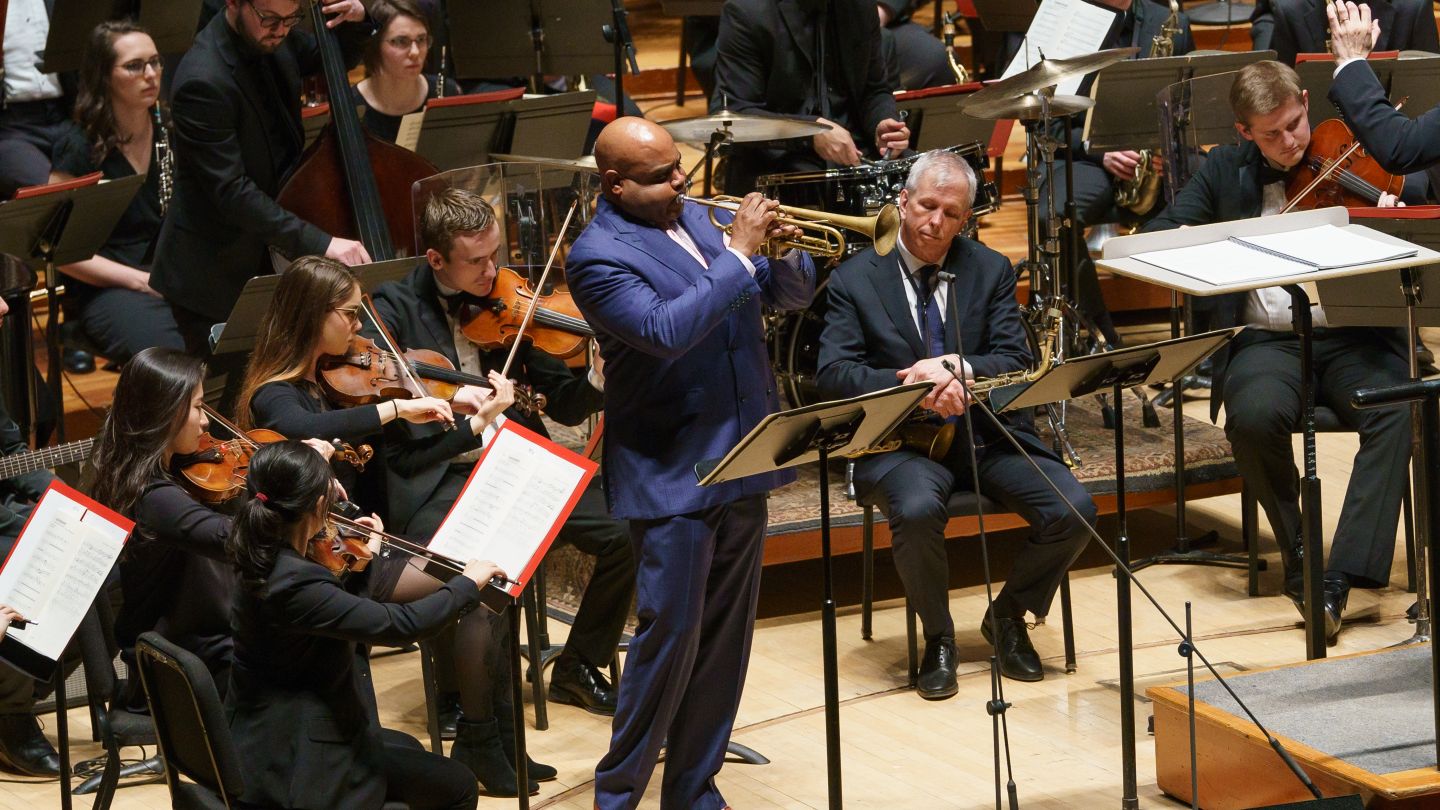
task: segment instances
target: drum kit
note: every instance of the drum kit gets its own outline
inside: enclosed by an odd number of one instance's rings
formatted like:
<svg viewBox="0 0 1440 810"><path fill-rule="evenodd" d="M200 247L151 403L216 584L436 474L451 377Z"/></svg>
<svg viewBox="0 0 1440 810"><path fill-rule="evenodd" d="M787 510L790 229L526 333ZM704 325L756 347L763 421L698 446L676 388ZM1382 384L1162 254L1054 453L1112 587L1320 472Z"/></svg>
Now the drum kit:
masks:
<svg viewBox="0 0 1440 810"><path fill-rule="evenodd" d="M1064 361L1067 348L1079 350L1082 330L1103 347L1103 337L1079 315L1068 294L1073 287L1060 269L1074 266L1073 256L1061 255L1065 203L1058 204L1047 180L1057 168L1056 155L1066 143L1057 124L1095 104L1089 97L1054 94L1056 86L1134 55L1136 48L1117 48L1066 59L1045 59L1020 74L993 83L959 101L964 114L990 120L1015 119L1025 124L1027 145L1026 178L1023 194L1027 209L1028 256L1016 272L1029 274L1031 291L1025 314L1037 358L1043 346L1052 349L1057 363ZM784 205L848 218L873 217L896 202L916 156L819 171L764 175L757 179L757 190ZM820 335L824 322L824 287L826 267L823 271L815 299L807 310L773 317L768 327L772 359L792 404L807 404L819 400L814 387ZM724 144L809 137L825 130L812 120L725 111L661 124L677 141L706 145L706 163ZM981 179L966 235L975 235L976 218L999 208L1000 196L995 180L983 180L988 164L984 143L954 145L948 149L966 160ZM1048 414L1061 448L1072 463L1079 463L1064 431L1063 409ZM842 258L871 246L867 237L847 240Z"/></svg>

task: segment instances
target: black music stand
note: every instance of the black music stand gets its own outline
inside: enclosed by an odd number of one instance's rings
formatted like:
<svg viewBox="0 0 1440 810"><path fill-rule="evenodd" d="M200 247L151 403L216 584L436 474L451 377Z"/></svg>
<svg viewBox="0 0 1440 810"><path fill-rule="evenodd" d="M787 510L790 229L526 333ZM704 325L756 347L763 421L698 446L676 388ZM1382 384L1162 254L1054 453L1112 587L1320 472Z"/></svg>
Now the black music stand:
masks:
<svg viewBox="0 0 1440 810"><path fill-rule="evenodd" d="M78 71L81 66L84 51L92 31L97 25L111 17L114 4L113 0L55 0L50 16L52 21L63 21L63 24L50 24L40 70L46 73L57 73Z"/></svg>
<svg viewBox="0 0 1440 810"><path fill-rule="evenodd" d="M155 43L158 52L162 54L182 54L189 50L198 31L203 0L150 0L140 4L139 24L147 30Z"/></svg>
<svg viewBox="0 0 1440 810"><path fill-rule="evenodd" d="M513 114L511 130L502 152L518 152L535 157L573 159L583 154L597 93L591 90L520 99L510 102L509 109Z"/></svg>
<svg viewBox="0 0 1440 810"><path fill-rule="evenodd" d="M1371 59L1367 62L1376 75L1392 103L1407 99L1402 111L1406 116L1413 118L1440 104L1440 58L1400 59ZM1295 66L1302 88L1308 92L1310 102L1309 117L1312 127L1329 118L1342 118L1340 111L1328 98L1336 63L1333 59L1314 59L1300 62Z"/></svg>
<svg viewBox="0 0 1440 810"><path fill-rule="evenodd" d="M55 410L57 438L64 442L64 403L60 384L63 367L60 356L57 266L89 259L103 246L145 179L142 174L126 178L65 189L0 203L0 252L25 257L44 267L47 296L47 318L46 339L49 393ZM38 410L32 402L32 415ZM21 314L28 320L29 310Z"/></svg>
<svg viewBox="0 0 1440 810"><path fill-rule="evenodd" d="M957 101L981 87L978 82L967 85L953 85L943 88L930 88L898 94L896 100L897 111L908 114L907 124L912 132L912 148L921 152L967 143L978 142L988 147L999 122L978 118L964 114Z"/></svg>
<svg viewBox="0 0 1440 810"><path fill-rule="evenodd" d="M973 0L973 4L983 26L988 32L1011 32L1026 33L1039 7L1039 2L1028 2L1024 0Z"/></svg>
<svg viewBox="0 0 1440 810"><path fill-rule="evenodd" d="M466 79L518 75L533 76L605 73L615 68L613 48L604 35L604 28L613 24L613 12L608 3L597 0L467 0L445 4L452 59L457 77Z"/></svg>
<svg viewBox="0 0 1440 810"><path fill-rule="evenodd" d="M1129 557L1124 456L1124 390L1144 385L1172 382L1187 374L1204 359L1227 344L1241 330L1237 328L1211 332L1069 359L1035 381L997 388L989 394L990 407L995 413L1036 407L1109 391L1115 404L1115 443L1117 530L1114 553L1123 565L1117 567L1117 612L1123 772L1123 807L1136 807L1137 795L1132 619Z"/></svg>
<svg viewBox="0 0 1440 810"><path fill-rule="evenodd" d="M822 621L828 790L830 808L837 810L843 806L840 749L836 608L833 596L829 507L829 458L864 452L885 439L907 417L933 386L931 382L903 385L841 401L820 403L769 415L736 444L723 458L704 461L695 466L700 486L704 486L818 461L819 478L823 579Z"/></svg>
<svg viewBox="0 0 1440 810"><path fill-rule="evenodd" d="M247 353L253 349L261 320L270 308L280 280L279 274L252 277L246 283L225 321L212 325L210 335L211 354L215 355ZM425 258L412 256L351 267L365 293L371 293L381 284L403 278Z"/></svg>
<svg viewBox="0 0 1440 810"><path fill-rule="evenodd" d="M449 99L447 104L431 106L427 105L414 151L443 171L487 163L492 151L504 151L502 142L503 125L510 110L510 101L481 102L472 104L457 104Z"/></svg>

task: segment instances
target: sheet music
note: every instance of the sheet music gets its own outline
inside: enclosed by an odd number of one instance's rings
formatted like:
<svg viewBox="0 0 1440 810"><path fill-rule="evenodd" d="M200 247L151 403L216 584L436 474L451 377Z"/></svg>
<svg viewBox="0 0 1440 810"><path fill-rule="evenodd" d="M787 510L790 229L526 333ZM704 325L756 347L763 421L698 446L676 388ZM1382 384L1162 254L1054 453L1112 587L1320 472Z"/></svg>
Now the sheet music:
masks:
<svg viewBox="0 0 1440 810"><path fill-rule="evenodd" d="M536 557L569 513L569 508L596 468L593 464L541 437L508 422L495 434L464 489L429 545L430 550L457 560L486 559L496 562L510 578L524 583ZM510 585L512 595L518 595L520 589Z"/></svg>
<svg viewBox="0 0 1440 810"><path fill-rule="evenodd" d="M48 659L58 660L82 620L117 559L132 526L118 524L93 511L87 505L67 495L60 485L52 485L36 508L0 574L0 602L9 605L34 622L23 629L10 628L8 635Z"/></svg>
<svg viewBox="0 0 1440 810"><path fill-rule="evenodd" d="M1133 259L1216 286L1224 286L1268 279L1287 277L1317 269L1249 247L1239 242L1228 239L1194 246L1132 254Z"/></svg>
<svg viewBox="0 0 1440 810"><path fill-rule="evenodd" d="M1040 61L1042 55L1047 59L1063 59L1092 53L1099 50L1115 19L1115 12L1078 0L1044 0L1037 12L1026 35L1023 46L1006 69L1001 78L1007 78L1022 72ZM1077 76L1059 84L1055 92L1059 94L1075 94L1085 76Z"/></svg>
<svg viewBox="0 0 1440 810"><path fill-rule="evenodd" d="M1232 236L1231 239L1264 251L1276 253L1321 269L1332 269L1388 261L1415 256L1417 249L1387 244L1333 225L1328 224L1301 230L1246 236Z"/></svg>
<svg viewBox="0 0 1440 810"><path fill-rule="evenodd" d="M401 116L395 144L411 151L415 151L417 146L422 129L426 110L422 109L418 111Z"/></svg>

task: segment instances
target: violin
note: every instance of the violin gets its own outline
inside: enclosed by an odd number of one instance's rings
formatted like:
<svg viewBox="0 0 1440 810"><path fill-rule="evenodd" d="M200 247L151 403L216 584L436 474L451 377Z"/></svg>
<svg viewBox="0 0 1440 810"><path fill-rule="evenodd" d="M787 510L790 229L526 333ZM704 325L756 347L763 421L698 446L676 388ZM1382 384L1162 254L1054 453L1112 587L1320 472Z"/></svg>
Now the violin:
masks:
<svg viewBox="0 0 1440 810"><path fill-rule="evenodd" d="M321 532L311 539L307 547L306 558L318 563L337 576L347 572L359 572L365 570L373 556L368 543L368 534L343 526L328 520Z"/></svg>
<svg viewBox="0 0 1440 810"><path fill-rule="evenodd" d="M371 404L390 399L429 396L450 400L462 385L473 385L491 389L488 379L458 371L445 355L435 351L419 349L408 350L398 356L367 338L357 335L352 338L345 355L322 355L317 368L317 377L326 396L336 404L350 406ZM545 398L526 387L516 385L515 406L529 416L543 410ZM418 389L408 384L408 375L401 365L406 365L428 393L417 393Z"/></svg>
<svg viewBox="0 0 1440 810"><path fill-rule="evenodd" d="M192 495L202 502L213 504L225 502L238 495L245 483L249 461L260 445L286 440L285 436L271 430L261 429L242 431L207 405L201 406L209 417L231 432L233 438L226 440L217 440L208 432L201 434L197 451L182 461L180 471ZM356 448L335 439L337 452L335 457L350 464L360 471L373 456L373 449L367 444Z"/></svg>
<svg viewBox="0 0 1440 810"><path fill-rule="evenodd" d="M367 538L371 535L379 535L383 547L425 560L429 564L461 575L465 569L465 563L430 550L424 546L381 530L370 528L350 517L346 513L354 514L360 512L357 506L347 502L340 502L333 507L328 517L337 535L342 532L353 533L353 536ZM502 590L508 585L521 586L520 582L498 575L491 578L489 584ZM371 557L367 542L359 542L364 548L363 553L356 551L355 560L363 567L340 570L361 570ZM331 559L346 559L350 546L338 553Z"/></svg>
<svg viewBox="0 0 1440 810"><path fill-rule="evenodd" d="M487 351L510 347L520 336L522 326L533 309L533 322L524 336L537 349L548 355L562 359L572 357L584 349L587 341L595 336L593 329L587 324L569 292L558 288L547 294L539 293L530 286L526 276L509 267L499 267L490 296L475 302L465 302L457 314L464 336L482 349Z"/></svg>
<svg viewBox="0 0 1440 810"><path fill-rule="evenodd" d="M1312 130L1310 143L1300 163L1290 170L1286 183L1287 205L1284 212L1334 206L1355 207L1372 207L1378 204L1382 194L1399 195L1403 190L1404 176L1387 173L1358 141L1348 126L1339 119L1327 119Z"/></svg>

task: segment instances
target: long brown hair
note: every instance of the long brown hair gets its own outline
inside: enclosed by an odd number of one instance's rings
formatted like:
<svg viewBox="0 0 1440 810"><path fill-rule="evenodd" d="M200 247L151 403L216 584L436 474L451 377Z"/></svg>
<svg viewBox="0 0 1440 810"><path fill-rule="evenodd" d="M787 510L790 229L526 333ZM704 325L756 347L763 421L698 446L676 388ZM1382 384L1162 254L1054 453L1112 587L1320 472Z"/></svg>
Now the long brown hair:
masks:
<svg viewBox="0 0 1440 810"><path fill-rule="evenodd" d="M110 93L110 78L114 70L116 60L115 41L122 36L133 33L150 35L144 28L128 20L103 21L93 29L84 50L78 84L77 96L73 114L91 147L91 159L98 164L114 149L130 141L120 133Z"/></svg>
<svg viewBox="0 0 1440 810"><path fill-rule="evenodd" d="M205 367L202 361L172 349L153 347L140 352L125 363L115 389L113 403L102 424L94 446L93 461L96 477L90 493L96 500L123 514L133 516L132 510L141 493L151 481L170 476L162 462L175 434L185 420L194 392L203 382Z"/></svg>
<svg viewBox="0 0 1440 810"><path fill-rule="evenodd" d="M330 311L348 299L359 283L352 271L340 262L320 256L306 256L294 261L282 274L271 305L261 320L254 348L249 358L243 385L235 409L236 423L246 430L253 426L252 399L257 389L271 382L300 380L309 372L314 350L321 336L324 322Z"/></svg>

